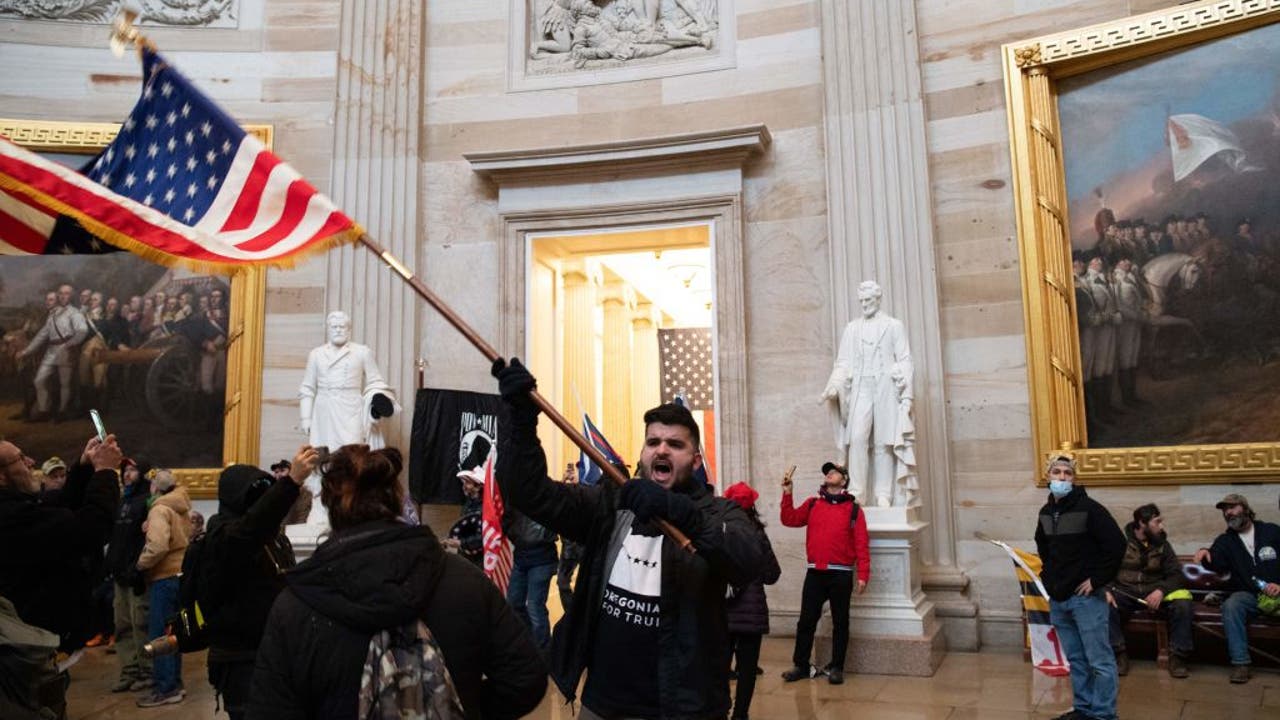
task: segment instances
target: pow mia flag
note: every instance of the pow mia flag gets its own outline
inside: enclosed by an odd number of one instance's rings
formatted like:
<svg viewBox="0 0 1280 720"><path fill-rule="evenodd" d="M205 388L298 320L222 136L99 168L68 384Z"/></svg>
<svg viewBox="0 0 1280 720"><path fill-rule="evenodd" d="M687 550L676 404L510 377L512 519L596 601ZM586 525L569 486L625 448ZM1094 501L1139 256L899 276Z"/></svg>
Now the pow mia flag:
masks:
<svg viewBox="0 0 1280 720"><path fill-rule="evenodd" d="M712 365L713 348L710 328L659 329L658 333L661 398L665 401L670 401L678 394L683 395L688 408L693 411L714 410L714 391Z"/></svg>

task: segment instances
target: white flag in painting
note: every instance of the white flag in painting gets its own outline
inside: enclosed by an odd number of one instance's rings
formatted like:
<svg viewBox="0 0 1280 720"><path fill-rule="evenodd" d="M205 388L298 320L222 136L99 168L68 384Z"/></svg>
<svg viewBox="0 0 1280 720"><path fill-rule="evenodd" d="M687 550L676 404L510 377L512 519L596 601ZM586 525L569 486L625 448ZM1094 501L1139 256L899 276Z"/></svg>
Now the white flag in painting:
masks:
<svg viewBox="0 0 1280 720"><path fill-rule="evenodd" d="M1182 180L1212 157L1219 155L1236 172L1258 171L1262 168L1247 164L1246 155L1236 135L1223 124L1197 114L1181 114L1170 116L1167 123L1168 140L1171 151L1175 182Z"/></svg>

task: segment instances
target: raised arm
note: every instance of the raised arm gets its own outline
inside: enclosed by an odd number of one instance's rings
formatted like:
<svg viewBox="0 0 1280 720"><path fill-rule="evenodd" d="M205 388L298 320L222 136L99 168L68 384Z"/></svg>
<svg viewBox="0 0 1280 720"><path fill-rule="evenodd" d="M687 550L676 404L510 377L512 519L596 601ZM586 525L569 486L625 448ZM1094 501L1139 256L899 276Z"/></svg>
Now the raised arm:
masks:
<svg viewBox="0 0 1280 720"><path fill-rule="evenodd" d="M555 482L548 476L546 457L537 434L538 409L529 398L528 393L536 387L536 381L518 359L513 358L509 363L500 359L494 363L492 374L499 379L499 389L508 410L505 427L499 426L498 453L495 475L504 501L544 526L572 541L585 542L596 519L610 511L610 497L605 486L586 486Z"/></svg>

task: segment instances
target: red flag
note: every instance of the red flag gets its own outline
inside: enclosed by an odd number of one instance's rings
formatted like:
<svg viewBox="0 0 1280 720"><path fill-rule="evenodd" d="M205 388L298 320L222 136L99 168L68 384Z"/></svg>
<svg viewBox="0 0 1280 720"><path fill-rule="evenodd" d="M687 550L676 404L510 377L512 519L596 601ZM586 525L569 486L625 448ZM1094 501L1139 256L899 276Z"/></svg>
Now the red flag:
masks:
<svg viewBox="0 0 1280 720"><path fill-rule="evenodd" d="M5 190L6 214L0 218L0 254L47 252L47 243L57 231L46 218L62 215L72 218L106 242L164 264L182 264L205 270L229 271L250 264L288 265L304 254L358 238L362 230L294 170L264 147L155 52L143 50L143 93L115 139L82 175L5 142L0 150L0 190ZM15 201L28 208L20 218L8 210L16 208Z"/></svg>
<svg viewBox="0 0 1280 720"><path fill-rule="evenodd" d="M482 540L484 552L483 567L486 574L505 596L508 586L513 562L511 542L506 538L502 528L502 519L504 507L500 491L493 477L494 455L490 455L485 464L485 474L482 511Z"/></svg>

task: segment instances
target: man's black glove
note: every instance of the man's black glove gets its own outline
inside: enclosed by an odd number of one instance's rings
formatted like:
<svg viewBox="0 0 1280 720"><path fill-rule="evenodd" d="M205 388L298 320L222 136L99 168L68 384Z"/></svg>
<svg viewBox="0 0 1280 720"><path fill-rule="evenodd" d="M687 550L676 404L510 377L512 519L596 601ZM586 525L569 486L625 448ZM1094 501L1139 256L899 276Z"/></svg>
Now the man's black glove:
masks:
<svg viewBox="0 0 1280 720"><path fill-rule="evenodd" d="M390 416L394 414L394 406L391 400L387 395L380 393L376 393L371 400L371 416L375 420Z"/></svg>
<svg viewBox="0 0 1280 720"><path fill-rule="evenodd" d="M509 362L501 358L495 360L490 373L498 380L500 394L503 400L511 406L515 417L526 419L536 418L539 409L528 394L537 387L537 381L518 358L512 357Z"/></svg>
<svg viewBox="0 0 1280 720"><path fill-rule="evenodd" d="M686 495L666 490L652 480L636 478L627 482L622 488L620 498L621 507L634 513L638 523L643 524L654 518L665 519L687 534L692 533L698 526L700 515L693 500Z"/></svg>

